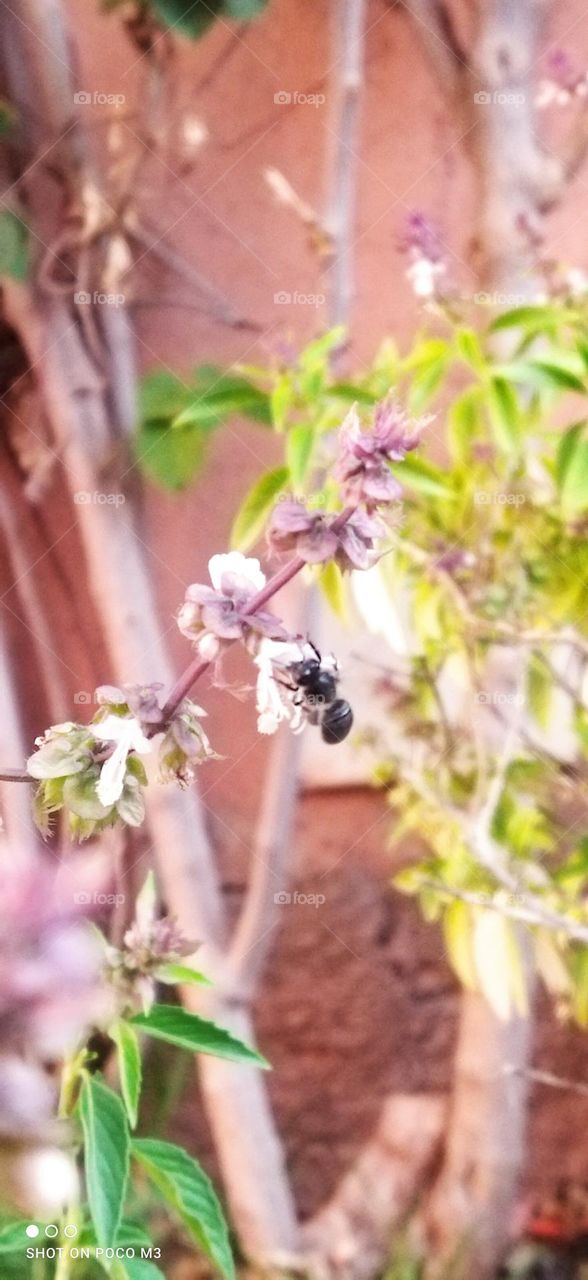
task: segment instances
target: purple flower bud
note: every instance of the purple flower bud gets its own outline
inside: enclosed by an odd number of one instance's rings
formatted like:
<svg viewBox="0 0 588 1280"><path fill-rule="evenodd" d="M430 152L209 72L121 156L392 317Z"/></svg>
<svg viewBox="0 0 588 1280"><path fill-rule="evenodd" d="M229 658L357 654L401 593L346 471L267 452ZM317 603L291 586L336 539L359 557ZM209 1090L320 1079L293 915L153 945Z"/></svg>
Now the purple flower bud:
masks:
<svg viewBox="0 0 588 1280"><path fill-rule="evenodd" d="M418 445L422 429L431 419L410 420L403 409L389 397L376 407L372 430L363 430L355 406L350 410L341 428L339 454L334 472L341 483L346 501L356 504L362 502L369 508L398 500L403 492L401 486L390 470L389 463L402 461L408 452Z"/></svg>
<svg viewBox="0 0 588 1280"><path fill-rule="evenodd" d="M405 252L416 251L419 256L427 259L432 262L440 262L443 256L443 251L440 232L436 224L422 212L418 210L412 210L406 217L402 233L398 243L399 252Z"/></svg>
<svg viewBox="0 0 588 1280"><path fill-rule="evenodd" d="M178 624L180 631L190 639L197 640L202 633L212 634L220 639L229 641L248 637L251 631L276 639L286 638L287 633L281 621L270 613L261 610L247 613L257 594L265 584L265 578L256 559L248 559L237 551L224 555L215 555L210 559L209 568L212 585L193 584L187 588L184 606L179 611Z"/></svg>
<svg viewBox="0 0 588 1280"><path fill-rule="evenodd" d="M268 541L271 548L278 553L296 553L308 563L321 563L334 558L337 552L338 544L337 534L331 529L332 518L318 512L309 511L301 500L292 499L278 503L274 509L268 531Z"/></svg>
<svg viewBox="0 0 588 1280"><path fill-rule="evenodd" d="M356 509L339 531L338 538L339 544L335 558L341 570L369 569L378 559L378 553L374 545L385 536L386 526L381 519L360 509Z"/></svg>

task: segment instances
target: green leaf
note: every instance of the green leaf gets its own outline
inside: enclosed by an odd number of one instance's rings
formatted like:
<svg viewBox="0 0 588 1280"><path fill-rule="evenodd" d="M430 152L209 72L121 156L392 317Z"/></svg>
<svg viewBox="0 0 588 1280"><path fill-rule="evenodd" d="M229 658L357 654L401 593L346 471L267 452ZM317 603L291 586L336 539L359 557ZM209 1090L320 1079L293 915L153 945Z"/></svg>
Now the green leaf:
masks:
<svg viewBox="0 0 588 1280"><path fill-rule="evenodd" d="M418 372L412 380L408 395L408 403L409 411L413 414L419 414L426 406L440 388L448 369L448 358L444 356L434 362L427 365Z"/></svg>
<svg viewBox="0 0 588 1280"><path fill-rule="evenodd" d="M85 1075L80 1095L79 1112L84 1138L84 1163L89 1205L98 1243L103 1248L110 1248L115 1244L122 1214L128 1177L130 1146L128 1125L124 1107L119 1097L96 1076Z"/></svg>
<svg viewBox="0 0 588 1280"><path fill-rule="evenodd" d="M133 1155L145 1169L149 1177L157 1186L171 1208L175 1210L185 1227L207 1256L228 1280L234 1280L235 1272L224 1215L211 1182L198 1163L184 1151L172 1144L151 1139L136 1139L132 1147Z"/></svg>
<svg viewBox="0 0 588 1280"><path fill-rule="evenodd" d="M484 369L487 363L478 338L475 332L469 329L462 329L457 331L456 336L456 342L457 350L462 359L472 368L478 372Z"/></svg>
<svg viewBox="0 0 588 1280"><path fill-rule="evenodd" d="M202 973L186 965L173 963L166 963L159 966L155 971L155 976L157 980L165 984L174 985L180 984L199 985L210 987L213 985L209 978Z"/></svg>
<svg viewBox="0 0 588 1280"><path fill-rule="evenodd" d="M427 495L447 499L454 499L455 495L444 474L439 468L421 458L407 456L402 463L392 464L390 469L399 481L408 488Z"/></svg>
<svg viewBox="0 0 588 1280"><path fill-rule="evenodd" d="M459 900L455 900L449 904L443 915L443 930L446 947L450 961L459 979L467 989L475 990L477 985L476 978L476 970L473 947L473 932L471 911L465 903Z"/></svg>
<svg viewBox="0 0 588 1280"><path fill-rule="evenodd" d="M268 0L224 0L223 10L227 17L234 20L242 22L247 22L260 15L267 6Z"/></svg>
<svg viewBox="0 0 588 1280"><path fill-rule="evenodd" d="M190 1013L178 1006L154 1004L148 1014L136 1014L131 1022L149 1035L194 1052L200 1052L269 1069L269 1064L262 1056L213 1022Z"/></svg>
<svg viewBox="0 0 588 1280"><path fill-rule="evenodd" d="M318 578L320 587L327 601L335 614L344 621L347 619L347 600L343 575L340 568L334 561L330 561L320 567Z"/></svg>
<svg viewBox="0 0 588 1280"><path fill-rule="evenodd" d="M442 338L429 338L416 344L404 363L405 370L422 369L434 365L440 360L447 360L451 354L448 343Z"/></svg>
<svg viewBox="0 0 588 1280"><path fill-rule="evenodd" d="M140 421L148 421L155 420L159 422L176 416L190 401L193 395L191 388L173 373L165 370L157 370L142 378L138 393L138 412Z"/></svg>
<svg viewBox="0 0 588 1280"><path fill-rule="evenodd" d="M186 0L151 0L156 14L167 27L182 35L192 39L199 39L212 24L222 9L222 0L194 0L190 6L186 5Z"/></svg>
<svg viewBox="0 0 588 1280"><path fill-rule="evenodd" d="M113 1261L110 1273L112 1280L166 1280L165 1275L156 1264L149 1259L143 1259L139 1257Z"/></svg>
<svg viewBox="0 0 588 1280"><path fill-rule="evenodd" d="M377 394L365 388L360 387L353 383L342 382L338 382L329 387L329 394L346 402L363 404L369 407L373 406L379 398Z"/></svg>
<svg viewBox="0 0 588 1280"><path fill-rule="evenodd" d="M196 370L194 388L189 402L172 421L173 429L180 429L186 426L215 427L231 416L242 414L266 425L271 425L270 403L267 394L255 386L247 379L236 374L224 373L214 367L204 366Z"/></svg>
<svg viewBox="0 0 588 1280"><path fill-rule="evenodd" d="M150 1247L151 1239L143 1226L137 1224L130 1219L124 1217L119 1227L116 1238L116 1245L128 1247ZM87 1247L94 1248L99 1244L96 1235L92 1222L87 1222L80 1229L79 1235L76 1239L76 1244Z"/></svg>
<svg viewBox="0 0 588 1280"><path fill-rule="evenodd" d="M586 390L584 372L581 359L571 355L567 356L563 353L557 359L553 356L548 359L534 360L529 362L530 368L538 372L550 383L554 385L557 389L577 391L584 394Z"/></svg>
<svg viewBox="0 0 588 1280"><path fill-rule="evenodd" d="M137 1121L142 1078L141 1052L137 1034L128 1021L121 1019L108 1031L117 1048L118 1054L118 1063L121 1091L131 1127L135 1128Z"/></svg>
<svg viewBox="0 0 588 1280"><path fill-rule="evenodd" d="M454 401L450 409L448 419L448 439L451 456L456 465L465 466L470 462L472 445L479 435L479 422L480 388L472 386Z"/></svg>
<svg viewBox="0 0 588 1280"><path fill-rule="evenodd" d="M585 422L580 422L569 428L561 438L556 455L556 479L559 487L562 509L565 516L572 516L588 507L588 441L584 438Z"/></svg>
<svg viewBox="0 0 588 1280"><path fill-rule="evenodd" d="M308 344L300 354L300 367L306 369L317 365L324 367L327 357L344 342L346 334L345 326L336 326Z"/></svg>
<svg viewBox="0 0 588 1280"><path fill-rule="evenodd" d="M136 452L141 469L153 480L165 488L173 491L185 488L194 478L202 466L205 456L206 434L198 428L188 428L173 431L167 423L149 422L141 428L136 439Z"/></svg>
<svg viewBox="0 0 588 1280"><path fill-rule="evenodd" d="M31 1220L25 1219L4 1225L0 1230L0 1255L6 1253L19 1252L23 1250L27 1245L33 1242L27 1238L25 1233L27 1225L33 1225ZM41 1233L43 1230L43 1224L37 1224Z"/></svg>
<svg viewBox="0 0 588 1280"><path fill-rule="evenodd" d="M548 726L552 702L553 686L553 678L546 664L535 654L531 654L526 672L527 696L528 704L533 715L538 724L545 730Z"/></svg>
<svg viewBox="0 0 588 1280"><path fill-rule="evenodd" d="M244 551L250 548L259 538L278 495L289 483L289 469L282 466L266 473L256 482L245 498L234 520L231 532L230 543L231 547Z"/></svg>
<svg viewBox="0 0 588 1280"><path fill-rule="evenodd" d="M99 801L96 791L96 787L98 779L98 772L96 768L89 774L73 774L66 779L63 788L63 799L66 806L75 814L83 819L99 820L108 816L110 808L105 806Z"/></svg>
<svg viewBox="0 0 588 1280"><path fill-rule="evenodd" d="M0 136L3 137L12 129L17 119L15 111L7 101L0 99Z"/></svg>
<svg viewBox="0 0 588 1280"><path fill-rule="evenodd" d="M0 212L0 277L9 276L20 281L26 280L29 265L28 244L28 230L25 223L15 214L11 210L5 209Z"/></svg>
<svg viewBox="0 0 588 1280"><path fill-rule="evenodd" d="M291 428L286 437L286 459L293 487L298 490L303 487L313 449L315 434L313 426L299 425Z"/></svg>
<svg viewBox="0 0 588 1280"><path fill-rule="evenodd" d="M534 331L561 327L562 320L562 311L556 307L526 305L512 309L495 318L490 327L490 332L496 332L514 327Z"/></svg>
<svg viewBox="0 0 588 1280"><path fill-rule="evenodd" d="M277 432L283 432L286 423L288 411L293 401L294 393L292 378L290 374L283 374L277 381L271 393L270 400L270 408L272 424Z"/></svg>
<svg viewBox="0 0 588 1280"><path fill-rule="evenodd" d="M487 404L490 423L497 445L505 452L514 452L519 450L521 437L520 408L516 393L511 383L502 377L492 377L487 387Z"/></svg>

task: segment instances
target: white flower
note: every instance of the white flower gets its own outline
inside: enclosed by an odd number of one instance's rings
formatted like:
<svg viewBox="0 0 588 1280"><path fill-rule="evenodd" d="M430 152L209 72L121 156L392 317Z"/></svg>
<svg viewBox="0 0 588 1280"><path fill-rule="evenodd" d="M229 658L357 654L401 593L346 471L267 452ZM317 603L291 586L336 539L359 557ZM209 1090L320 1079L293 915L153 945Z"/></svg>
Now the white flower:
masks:
<svg viewBox="0 0 588 1280"><path fill-rule="evenodd" d="M204 661L212 662L218 655L220 651L220 642L216 635L205 631L197 641L197 647L201 656ZM182 611L180 609L180 616Z"/></svg>
<svg viewBox="0 0 588 1280"><path fill-rule="evenodd" d="M415 296L419 298L432 298L436 292L436 277L446 275L446 268L444 262L435 262L425 257L418 256L406 271L406 275L410 282Z"/></svg>
<svg viewBox="0 0 588 1280"><path fill-rule="evenodd" d="M52 1214L79 1198L80 1191L78 1174L74 1162L67 1153L56 1148L45 1147L33 1150L19 1161L16 1174L18 1187L22 1189L22 1196L39 1216Z"/></svg>
<svg viewBox="0 0 588 1280"><path fill-rule="evenodd" d="M258 669L256 692L256 701L258 716L257 726L259 734L270 735L275 733L280 723L285 720L289 722L293 732L299 732L304 726L301 707L294 704L290 691L275 678L274 666L285 670L291 663L303 661L304 655L303 647L295 642L282 642L264 638L261 643L254 661Z"/></svg>
<svg viewBox="0 0 588 1280"><path fill-rule="evenodd" d="M139 722L136 717L121 717L111 714L102 721L92 726L93 735L99 740L118 744L112 754L102 766L96 789L99 801L108 809L122 796L128 754L133 750L141 754L145 754L151 751L151 742L144 735Z"/></svg>
<svg viewBox="0 0 588 1280"><path fill-rule="evenodd" d="M241 552L234 551L229 553L213 555L209 561L208 566L211 583L216 591L223 592L222 580L225 574L232 574L246 580L257 591L262 589L266 582L266 577L261 569L259 560L245 557Z"/></svg>

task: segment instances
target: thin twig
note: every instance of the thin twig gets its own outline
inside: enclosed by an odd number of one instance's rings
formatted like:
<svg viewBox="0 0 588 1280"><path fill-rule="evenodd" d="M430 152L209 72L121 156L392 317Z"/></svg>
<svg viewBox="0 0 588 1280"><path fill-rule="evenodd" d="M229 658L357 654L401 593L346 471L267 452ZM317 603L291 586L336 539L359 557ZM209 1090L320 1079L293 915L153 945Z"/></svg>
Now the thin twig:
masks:
<svg viewBox="0 0 588 1280"><path fill-rule="evenodd" d="M525 1069L513 1067L506 1063L503 1074L510 1075L524 1076L529 1081L560 1089L574 1092L588 1097L588 1084L558 1076L553 1073L536 1069Z"/></svg>

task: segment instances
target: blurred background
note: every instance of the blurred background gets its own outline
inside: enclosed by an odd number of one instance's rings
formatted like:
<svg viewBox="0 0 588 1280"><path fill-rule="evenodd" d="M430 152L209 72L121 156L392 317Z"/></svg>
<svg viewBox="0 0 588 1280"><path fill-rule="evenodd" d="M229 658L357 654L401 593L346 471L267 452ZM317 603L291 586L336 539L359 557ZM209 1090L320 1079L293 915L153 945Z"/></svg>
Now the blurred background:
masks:
<svg viewBox="0 0 588 1280"><path fill-rule="evenodd" d="M84 712L97 685L127 678L166 680L187 661L174 618L188 583L204 581L210 555L227 549L235 512L260 474L281 463L282 440L242 411L226 411L186 462L136 449L142 393L155 373L192 387L195 369L288 365L305 345L338 323L346 328L339 378L368 376L378 346L390 335L402 352L429 326L435 290L414 262L440 263L452 290L505 310L525 300L529 256L584 271L587 180L578 160L556 199L552 172L568 122L556 109L545 123L542 182L522 161L541 84L573 97L588 60L583 5L496 0L460 4L299 0L222 4L31 3L4 5L2 75L8 121L3 160L4 208L26 208L34 272L25 283L9 268L4 289L0 533L3 543L1 691L4 723L0 764L19 765L46 724ZM220 1072L196 1083L191 1069L160 1053L146 1105L224 1184L232 1226L245 1255L286 1276L297 1266L300 1226L317 1246L324 1275L416 1277L424 1237L433 1263L485 1219L484 1248L453 1275L495 1275L508 1246L528 1242L518 1275L577 1276L588 1225L587 1036L540 993L532 1015L499 1021L482 994L463 996L440 930L391 881L423 848L423 836L408 834L391 849L393 817L387 792L373 783L379 734L393 732L378 679L392 661L390 639L369 633L356 611L345 625L315 600L312 635L339 658L360 734L335 753L306 736L300 758L257 735L253 700L203 687L209 732L220 758L206 764L190 802L159 806L151 833L128 854L128 875L158 844L164 895L195 854L195 909L190 923L215 974L219 948L208 925L221 911L227 930L238 920L261 848L281 843L288 867L275 884L249 1003L257 1043L274 1067L263 1097L226 1104L225 1094L241 1087ZM476 124L493 57L508 80L506 95L534 86L516 120ZM432 464L443 466L450 384L443 391L424 453ZM295 806L284 776L301 780L292 820L268 832L267 794L284 785L283 806ZM1 783L7 829L31 829L25 799ZM170 1247L169 1277L189 1280L202 1266L178 1243ZM456 86L456 67L472 64L483 88ZM248 679L246 661L236 660L226 676L237 685ZM219 1017L240 1018L221 985ZM423 1227L422 1211L442 1188L443 1207L434 1211ZM287 608L299 619L301 592L290 592ZM463 1000L470 1001L468 1041L463 1038ZM462 1091L455 1110L456 1061ZM436 249L422 248L429 226Z"/></svg>

